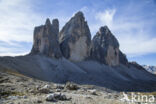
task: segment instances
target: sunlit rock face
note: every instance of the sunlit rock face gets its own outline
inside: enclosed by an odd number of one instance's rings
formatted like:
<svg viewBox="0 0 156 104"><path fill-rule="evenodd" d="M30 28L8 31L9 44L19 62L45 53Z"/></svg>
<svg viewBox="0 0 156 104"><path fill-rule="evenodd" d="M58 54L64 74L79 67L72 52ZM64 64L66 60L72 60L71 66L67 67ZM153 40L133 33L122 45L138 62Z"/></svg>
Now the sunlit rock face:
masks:
<svg viewBox="0 0 156 104"><path fill-rule="evenodd" d="M91 40L91 36L89 28L87 22L86 22L82 12L77 12L79 13L76 13L74 17L73 17L68 21L60 32L59 37L60 46L63 56L71 61L77 62L82 61L89 57L90 49Z"/></svg>
<svg viewBox="0 0 156 104"><path fill-rule="evenodd" d="M119 65L119 44L117 40L110 31L107 26L103 26L105 27L101 27L94 37L93 36L91 51L91 56L93 59L105 64L112 66L116 66Z"/></svg>
<svg viewBox="0 0 156 104"><path fill-rule="evenodd" d="M51 57L55 58L59 58L62 57L62 56L59 45L58 39L59 27L59 23L57 19L55 19L52 21L52 25L49 19L47 19L45 25L40 25L42 26L35 27L34 32L34 40L33 47L30 54L41 54Z"/></svg>

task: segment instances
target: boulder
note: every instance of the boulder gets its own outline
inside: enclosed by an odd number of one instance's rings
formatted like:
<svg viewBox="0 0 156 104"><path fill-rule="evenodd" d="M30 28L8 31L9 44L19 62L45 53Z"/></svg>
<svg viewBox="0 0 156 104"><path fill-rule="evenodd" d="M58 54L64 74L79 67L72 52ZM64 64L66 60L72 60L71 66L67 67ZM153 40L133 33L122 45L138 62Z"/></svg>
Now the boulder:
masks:
<svg viewBox="0 0 156 104"><path fill-rule="evenodd" d="M48 94L46 97L46 101L55 101L55 95L53 94Z"/></svg>
<svg viewBox="0 0 156 104"><path fill-rule="evenodd" d="M88 92L89 92L93 95L97 95L97 93L96 89L91 89L93 90L88 90Z"/></svg>
<svg viewBox="0 0 156 104"><path fill-rule="evenodd" d="M46 97L46 101L56 101L60 100L64 101L65 100L70 100L68 99L67 99L66 95L65 95L61 93L54 93L52 94L48 94Z"/></svg>
<svg viewBox="0 0 156 104"><path fill-rule="evenodd" d="M51 57L55 58L59 58L62 57L62 54L60 50L58 39L59 27L59 23L57 19L55 19L52 21L52 25L49 19L47 19L45 25L40 25L42 26L35 27L34 32L34 40L33 47L30 54L32 55L37 54L41 54Z"/></svg>
<svg viewBox="0 0 156 104"><path fill-rule="evenodd" d="M78 85L77 85L72 82L67 82L65 86L65 89L72 90L78 90L79 89Z"/></svg>
<svg viewBox="0 0 156 104"><path fill-rule="evenodd" d="M103 26L105 27L101 27L94 37L93 37L91 49L91 53L90 54L92 59L96 60L102 63L106 64L110 66L115 66L119 65L119 45L118 41L111 32L108 28L107 26Z"/></svg>
<svg viewBox="0 0 156 104"><path fill-rule="evenodd" d="M90 49L91 40L91 36L89 28L87 22L86 22L82 12L77 12L79 13L76 13L74 17L73 17L68 21L60 32L59 37L60 46L63 56L71 61L77 62L82 61L89 57Z"/></svg>
<svg viewBox="0 0 156 104"><path fill-rule="evenodd" d="M64 89L64 85L60 84L54 84L55 88L58 89Z"/></svg>
<svg viewBox="0 0 156 104"><path fill-rule="evenodd" d="M47 93L45 94L52 92L51 89L52 88L48 85L46 85L41 88L39 90L40 93Z"/></svg>

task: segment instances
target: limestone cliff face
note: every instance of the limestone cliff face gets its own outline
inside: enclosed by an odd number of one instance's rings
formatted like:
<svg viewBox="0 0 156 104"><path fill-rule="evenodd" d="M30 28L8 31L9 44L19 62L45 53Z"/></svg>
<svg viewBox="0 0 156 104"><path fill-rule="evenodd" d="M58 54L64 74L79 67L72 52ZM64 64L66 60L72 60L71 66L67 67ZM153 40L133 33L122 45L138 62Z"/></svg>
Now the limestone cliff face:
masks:
<svg viewBox="0 0 156 104"><path fill-rule="evenodd" d="M58 39L59 27L59 23L57 19L55 19L52 21L52 25L49 19L47 19L45 25L40 25L42 26L35 27L34 32L34 40L33 47L30 54L41 54L51 57L55 58L59 58L62 57L62 56L59 45Z"/></svg>
<svg viewBox="0 0 156 104"><path fill-rule="evenodd" d="M75 14L75 16L70 19L65 25L61 31L59 35L59 40L62 53L64 57L72 61L77 62L84 60L88 57L89 57L90 49L91 40L91 36L89 28L86 21L85 20L85 19L82 12L79 12Z"/></svg>
<svg viewBox="0 0 156 104"><path fill-rule="evenodd" d="M105 64L112 66L120 65L119 64L119 44L117 40L110 31L107 26L104 26L103 28L102 26L93 38L92 42L91 55L91 56L93 59Z"/></svg>
<svg viewBox="0 0 156 104"><path fill-rule="evenodd" d="M125 54L122 53L119 48L119 43L118 41L108 28L109 27L105 26L103 28L102 26L93 38L92 41L91 50L90 54L91 58L92 59L102 63L106 64L110 66L116 66L120 64L122 64L128 66L128 61Z"/></svg>
<svg viewBox="0 0 156 104"><path fill-rule="evenodd" d="M52 24L51 23L49 19L47 19L45 25L40 25L42 26L35 27L34 34L34 42L33 47L30 54L34 55L35 54L40 54L45 55L49 57L57 58L64 57L69 60L73 62L78 62L83 61L86 59L96 60L98 62L111 66L116 66L120 64L124 64L124 65L128 66L128 61L126 57L119 49L119 45L118 41L108 28L109 27L105 26L101 27L91 41L91 34L87 23L82 12L78 12L67 22L60 32L59 31L59 23L57 19L53 19Z"/></svg>

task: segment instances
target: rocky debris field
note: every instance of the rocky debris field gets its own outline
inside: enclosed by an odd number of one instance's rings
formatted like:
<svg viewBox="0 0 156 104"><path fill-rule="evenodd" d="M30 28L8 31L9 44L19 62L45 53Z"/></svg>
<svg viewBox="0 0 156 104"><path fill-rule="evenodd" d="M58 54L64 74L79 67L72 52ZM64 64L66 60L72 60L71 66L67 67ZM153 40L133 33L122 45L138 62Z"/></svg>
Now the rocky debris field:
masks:
<svg viewBox="0 0 156 104"><path fill-rule="evenodd" d="M123 104L127 103L119 100L122 98L122 94L121 92L117 92L103 88L100 88L96 86L86 85L78 85L74 83L70 82L68 82L65 84L58 84L50 82L46 82L27 77L24 76L20 74L14 73L8 73L0 72L0 104L53 104L51 103L58 104Z"/></svg>

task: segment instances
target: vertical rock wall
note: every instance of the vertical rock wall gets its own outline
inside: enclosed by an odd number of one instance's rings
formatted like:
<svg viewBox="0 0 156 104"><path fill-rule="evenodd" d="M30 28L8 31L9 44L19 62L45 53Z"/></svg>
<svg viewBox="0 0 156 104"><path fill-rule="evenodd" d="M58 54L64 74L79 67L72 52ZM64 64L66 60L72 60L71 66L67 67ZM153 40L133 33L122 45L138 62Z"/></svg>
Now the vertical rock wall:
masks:
<svg viewBox="0 0 156 104"><path fill-rule="evenodd" d="M59 27L59 23L57 19L55 19L52 21L52 25L49 19L47 19L45 25L40 25L42 26L35 27L34 32L34 40L33 47L30 54L41 54L51 57L55 58L59 58L62 57L62 56L59 45L58 39Z"/></svg>
<svg viewBox="0 0 156 104"><path fill-rule="evenodd" d="M75 16L70 19L65 25L61 31L59 35L59 39L62 53L64 57L72 61L77 62L84 60L88 57L89 57L90 50L91 36L89 28L87 22L86 22L82 12L79 12L75 14Z"/></svg>

